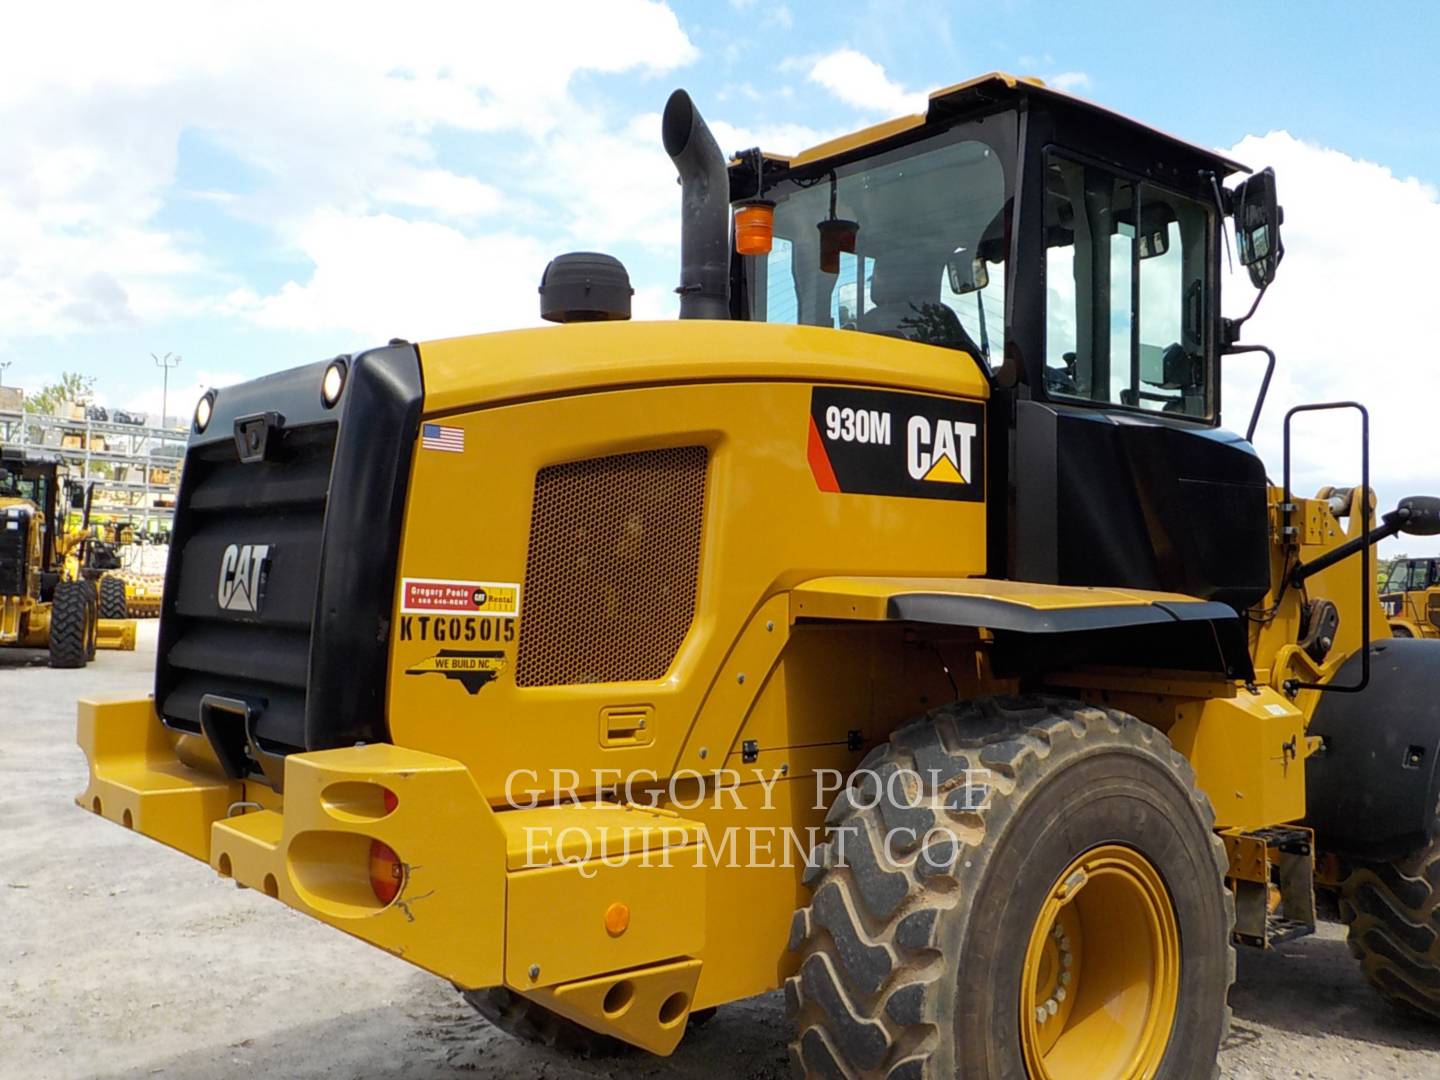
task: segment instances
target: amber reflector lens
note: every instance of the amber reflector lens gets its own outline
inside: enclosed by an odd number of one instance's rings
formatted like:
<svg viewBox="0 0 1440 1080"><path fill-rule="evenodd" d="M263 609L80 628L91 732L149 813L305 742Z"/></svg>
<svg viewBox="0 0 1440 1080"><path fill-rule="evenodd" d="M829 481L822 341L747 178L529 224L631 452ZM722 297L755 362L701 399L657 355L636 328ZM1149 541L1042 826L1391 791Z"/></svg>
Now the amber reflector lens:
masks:
<svg viewBox="0 0 1440 1080"><path fill-rule="evenodd" d="M742 255L765 255L773 249L774 203L767 200L756 200L739 205L735 215L735 240L737 252Z"/></svg>
<svg viewBox="0 0 1440 1080"><path fill-rule="evenodd" d="M370 881L375 896L382 904L387 905L394 900L399 893L403 874L403 867L395 852L389 846L377 841L372 841L370 849Z"/></svg>
<svg viewBox="0 0 1440 1080"><path fill-rule="evenodd" d="M623 903L615 902L608 907L605 913L604 919L607 932L613 937L617 937L625 933L630 923L630 909Z"/></svg>

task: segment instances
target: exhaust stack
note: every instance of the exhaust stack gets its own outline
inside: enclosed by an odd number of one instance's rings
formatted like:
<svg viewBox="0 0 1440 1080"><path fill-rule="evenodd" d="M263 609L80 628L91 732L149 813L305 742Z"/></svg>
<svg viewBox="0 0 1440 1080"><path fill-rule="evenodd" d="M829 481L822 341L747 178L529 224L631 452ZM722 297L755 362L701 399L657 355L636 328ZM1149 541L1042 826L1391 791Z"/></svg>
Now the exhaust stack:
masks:
<svg viewBox="0 0 1440 1080"><path fill-rule="evenodd" d="M676 89L667 102L662 118L662 136L665 148L678 170L682 188L681 282L677 291L680 295L680 319L726 319L730 318L729 291L729 178L725 160L711 132L686 91Z"/></svg>

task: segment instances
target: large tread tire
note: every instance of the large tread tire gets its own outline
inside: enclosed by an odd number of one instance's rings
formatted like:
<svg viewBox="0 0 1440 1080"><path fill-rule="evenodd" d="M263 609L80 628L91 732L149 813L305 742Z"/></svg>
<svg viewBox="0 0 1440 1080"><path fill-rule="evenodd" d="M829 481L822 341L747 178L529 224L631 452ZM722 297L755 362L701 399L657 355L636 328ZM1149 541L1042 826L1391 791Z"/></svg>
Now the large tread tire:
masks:
<svg viewBox="0 0 1440 1080"><path fill-rule="evenodd" d="M95 659L98 649L99 599L97 582L87 580L82 583L85 587L88 610L89 624L87 628L86 647L86 656L87 662Z"/></svg>
<svg viewBox="0 0 1440 1080"><path fill-rule="evenodd" d="M490 1025L523 1042L547 1046L568 1056L586 1058L612 1057L630 1052L632 1048L621 1041L593 1031L536 1003L504 987L462 992L462 996Z"/></svg>
<svg viewBox="0 0 1440 1080"><path fill-rule="evenodd" d="M1341 887L1340 914L1348 929L1348 944L1367 981L1380 996L1404 1012L1440 1021L1440 839L1401 859L1388 863L1354 865Z"/></svg>
<svg viewBox="0 0 1440 1080"><path fill-rule="evenodd" d="M94 594L84 581L61 581L56 585L52 602L49 632L49 667L67 669L84 667L88 659L93 623L91 600Z"/></svg>
<svg viewBox="0 0 1440 1080"><path fill-rule="evenodd" d="M796 974L786 982L787 1009L797 1028L791 1060L801 1076L868 1080L1017 1079L1025 1077L1019 1034L1019 993L1025 948L1042 902L1072 859L1101 844L1125 843L1144 854L1162 874L1177 912L1182 970L1174 1024L1158 1075L1168 1080L1215 1077L1217 1052L1229 1026L1228 992L1235 975L1233 899L1224 884L1227 862L1208 801L1196 786L1192 768L1159 731L1126 714L1055 698L987 698L943 707L901 728L861 763L860 780L840 793L826 820L831 830L805 870L812 900L794 916L789 947L800 954ZM968 785L966 769L990 771L983 791ZM903 832L920 840L886 846L883 836Z"/></svg>
<svg viewBox="0 0 1440 1080"><path fill-rule="evenodd" d="M127 595L124 581L117 577L102 577L99 581L99 611L101 619L122 620L129 618Z"/></svg>

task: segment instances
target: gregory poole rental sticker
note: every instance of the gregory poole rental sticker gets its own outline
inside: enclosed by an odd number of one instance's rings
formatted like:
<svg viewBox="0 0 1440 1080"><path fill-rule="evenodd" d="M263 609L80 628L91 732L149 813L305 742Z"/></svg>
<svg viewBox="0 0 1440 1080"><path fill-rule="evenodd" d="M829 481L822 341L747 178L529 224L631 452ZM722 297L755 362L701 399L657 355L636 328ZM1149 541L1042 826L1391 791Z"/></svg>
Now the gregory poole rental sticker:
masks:
<svg viewBox="0 0 1440 1080"><path fill-rule="evenodd" d="M401 612L407 614L441 613L514 617L518 615L520 585L516 583L482 582L439 579L420 579L404 578L402 582Z"/></svg>

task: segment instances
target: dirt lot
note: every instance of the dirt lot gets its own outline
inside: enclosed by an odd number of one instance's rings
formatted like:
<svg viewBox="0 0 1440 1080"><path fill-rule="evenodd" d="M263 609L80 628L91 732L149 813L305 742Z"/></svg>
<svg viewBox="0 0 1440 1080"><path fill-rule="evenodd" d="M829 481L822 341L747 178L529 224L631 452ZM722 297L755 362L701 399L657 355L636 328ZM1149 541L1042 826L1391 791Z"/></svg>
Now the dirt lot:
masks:
<svg viewBox="0 0 1440 1080"><path fill-rule="evenodd" d="M106 653L86 672L51 671L40 654L0 650L0 928L0 1039L6 1076L37 1077L311 1077L676 1078L723 1077L756 1080L787 1076L786 1027L778 994L723 1009L708 1026L691 1033L674 1058L573 1062L514 1043L475 1018L446 984L259 895L222 882L204 866L80 811L71 800L84 784L84 759L73 743L75 698L144 695L148 690L156 624L142 622L142 648L134 654ZM1335 925L1320 933L1269 955L1241 953L1232 1036L1221 1054L1221 1075L1235 1079L1440 1076L1440 1030L1393 1015L1362 984Z"/></svg>

